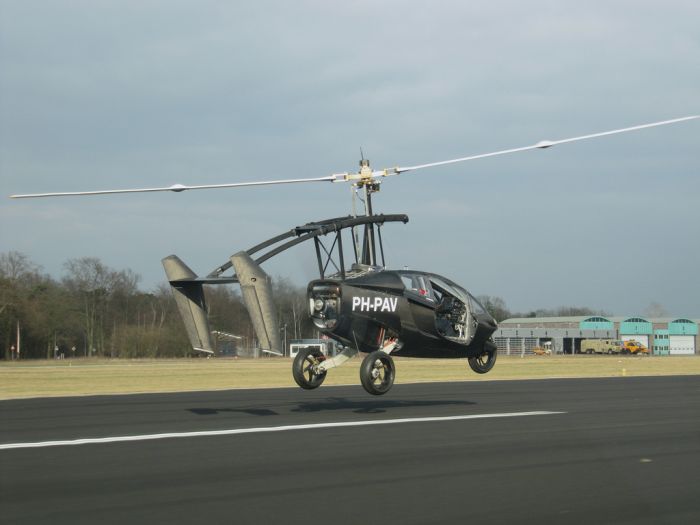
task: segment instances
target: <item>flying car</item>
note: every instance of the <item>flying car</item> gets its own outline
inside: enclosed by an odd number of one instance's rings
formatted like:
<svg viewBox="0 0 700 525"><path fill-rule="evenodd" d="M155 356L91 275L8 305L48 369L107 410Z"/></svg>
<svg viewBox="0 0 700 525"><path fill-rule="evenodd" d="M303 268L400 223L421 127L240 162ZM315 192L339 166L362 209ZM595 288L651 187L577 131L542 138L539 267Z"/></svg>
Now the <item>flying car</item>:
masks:
<svg viewBox="0 0 700 525"><path fill-rule="evenodd" d="M327 360L318 349L311 348L297 355L293 368L295 381L303 388L315 388L321 384L328 370L359 352L367 353L360 368L360 377L363 387L371 394L383 394L393 385L395 370L391 355L402 357L467 358L472 371L483 374L492 369L496 359L497 349L491 337L497 326L496 321L470 293L449 279L432 273L402 270L360 271L346 279L315 280L308 284L309 311L314 325L323 333L344 345L345 349L339 356Z"/></svg>
<svg viewBox="0 0 700 525"><path fill-rule="evenodd" d="M693 120L700 116L689 116L680 118L558 140L544 140L532 145L419 165L373 170L368 160L361 158L359 171L338 173L323 177L189 186L177 184L167 187L13 195L12 198L23 198L188 190L319 182L350 183L354 190L353 197L362 200L365 213L311 222L295 227L234 255L204 276L199 276L174 254L162 261L192 347L198 351L210 354L215 352L207 315L204 285L238 283L262 350L271 354L283 355L270 278L261 267L265 261L305 241L313 241L320 278L309 282L307 290L309 314L317 330L340 344L341 352L331 358L312 347L300 350L292 362L292 375L297 384L304 389L315 389L322 384L328 372L361 352L366 354L360 366L360 382L368 393L381 396L391 389L396 374L392 356L420 358L466 358L472 371L482 374L492 370L497 356L497 348L491 337L497 327L496 321L468 291L449 279L430 272L388 269L382 239L382 226L395 222L408 223L408 216L375 214L372 208L372 196L385 178L419 170L483 158L547 148L561 144Z"/></svg>

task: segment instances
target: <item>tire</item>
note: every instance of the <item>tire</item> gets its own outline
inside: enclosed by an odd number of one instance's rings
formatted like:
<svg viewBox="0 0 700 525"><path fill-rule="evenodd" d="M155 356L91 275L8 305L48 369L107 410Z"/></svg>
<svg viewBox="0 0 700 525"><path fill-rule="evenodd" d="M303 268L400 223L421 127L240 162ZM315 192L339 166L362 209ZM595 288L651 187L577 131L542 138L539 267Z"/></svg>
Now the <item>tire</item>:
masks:
<svg viewBox="0 0 700 525"><path fill-rule="evenodd" d="M314 372L314 366L320 363L325 358L320 350L313 348L305 348L300 350L294 358L292 370L295 382L302 388L308 390L319 388L325 379L327 372L318 373Z"/></svg>
<svg viewBox="0 0 700 525"><path fill-rule="evenodd" d="M587 348L586 353L590 355L593 354L594 350L593 352L593 349L588 349Z"/></svg>
<svg viewBox="0 0 700 525"><path fill-rule="evenodd" d="M479 356L475 357L469 357L468 362L471 369L475 372L480 374L484 374L490 371L493 367L496 361L497 355L497 349L493 349L492 351L486 351Z"/></svg>
<svg viewBox="0 0 700 525"><path fill-rule="evenodd" d="M372 352L365 357L360 368L360 378L363 388L369 393L373 395L382 395L389 391L393 384L395 376L395 366L393 360L390 355L384 352L378 350Z"/></svg>

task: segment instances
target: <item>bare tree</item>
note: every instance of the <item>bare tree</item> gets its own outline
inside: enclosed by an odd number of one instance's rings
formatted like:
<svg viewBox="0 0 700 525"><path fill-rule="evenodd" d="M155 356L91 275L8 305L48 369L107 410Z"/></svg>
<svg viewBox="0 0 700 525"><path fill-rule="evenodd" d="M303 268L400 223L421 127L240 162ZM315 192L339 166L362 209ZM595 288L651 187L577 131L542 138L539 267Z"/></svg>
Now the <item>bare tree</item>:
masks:
<svg viewBox="0 0 700 525"><path fill-rule="evenodd" d="M0 277L7 279L12 282L16 282L37 276L39 272L40 268L32 262L30 260L27 255L16 251L11 251L7 253L0 254Z"/></svg>
<svg viewBox="0 0 700 525"><path fill-rule="evenodd" d="M133 293L136 288L137 276L130 271L120 272L115 272L102 263L99 259L92 257L84 257L70 260L64 264L68 273L63 282L67 289L81 301L85 328L86 352L90 355L96 351L102 356L105 351L106 328L109 303L115 292L124 293Z"/></svg>
<svg viewBox="0 0 700 525"><path fill-rule="evenodd" d="M511 313L508 309L504 300L500 297L485 295L480 295L477 299L482 305L494 318L498 322L499 322L511 317Z"/></svg>

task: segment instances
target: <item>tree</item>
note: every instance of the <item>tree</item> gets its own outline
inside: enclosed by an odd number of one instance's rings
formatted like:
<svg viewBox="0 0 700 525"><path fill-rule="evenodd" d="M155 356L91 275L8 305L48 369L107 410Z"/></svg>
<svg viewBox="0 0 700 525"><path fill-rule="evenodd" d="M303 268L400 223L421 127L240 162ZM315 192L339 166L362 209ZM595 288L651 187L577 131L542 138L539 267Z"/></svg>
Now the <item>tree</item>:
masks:
<svg viewBox="0 0 700 525"><path fill-rule="evenodd" d="M40 268L29 260L26 255L16 251L0 254L0 339L6 358L9 357L9 349L11 345L15 344L18 330L22 332L22 355L31 356L31 352L26 352L35 346L37 334L34 325L26 323L26 318L35 313L41 313L41 309L36 309L34 305L30 304L34 293L45 282L50 281L50 278L43 276L39 273Z"/></svg>
<svg viewBox="0 0 700 525"><path fill-rule="evenodd" d="M104 356L107 350L107 339L110 328L114 333L118 324L128 323L129 307L129 299L136 293L139 276L129 270L115 271L103 264L97 257L83 257L66 261L65 266L67 273L62 282L82 312L86 347L85 351L87 355L98 354ZM110 356L115 356L117 353L112 340L109 350Z"/></svg>
<svg viewBox="0 0 700 525"><path fill-rule="evenodd" d="M31 279L38 275L40 268L29 260L28 255L15 251L11 251L7 253L0 254L0 277L15 283L24 280Z"/></svg>
<svg viewBox="0 0 700 525"><path fill-rule="evenodd" d="M65 265L68 274L59 282L39 272L39 268L20 252L0 253L0 343L7 359L11 345L15 344L18 324L22 334L22 357L53 357L55 346L68 357L92 354L92 347L100 354L113 357L162 356L184 356L192 353L168 284L164 284L152 293L141 292L138 288L139 276L129 269L117 271L106 266L99 259L86 257L67 261ZM230 313L231 308L221 308ZM73 348L81 350L74 353Z"/></svg>
<svg viewBox="0 0 700 525"><path fill-rule="evenodd" d="M305 287L299 287L294 285L289 279L278 276L273 282L273 294L278 311L278 317L281 330L286 324L287 336L288 339L297 339L313 337L314 331L314 327L308 316L308 306Z"/></svg>
<svg viewBox="0 0 700 525"><path fill-rule="evenodd" d="M476 298L494 318L498 322L500 322L512 316L506 305L505 301L502 298L488 295L481 295Z"/></svg>
<svg viewBox="0 0 700 525"><path fill-rule="evenodd" d="M568 306L562 306L552 309L540 309L534 310L524 313L512 313L513 317L529 318L542 317L568 317L589 316L598 315L606 317L610 315L610 314L602 310L597 310L586 307Z"/></svg>

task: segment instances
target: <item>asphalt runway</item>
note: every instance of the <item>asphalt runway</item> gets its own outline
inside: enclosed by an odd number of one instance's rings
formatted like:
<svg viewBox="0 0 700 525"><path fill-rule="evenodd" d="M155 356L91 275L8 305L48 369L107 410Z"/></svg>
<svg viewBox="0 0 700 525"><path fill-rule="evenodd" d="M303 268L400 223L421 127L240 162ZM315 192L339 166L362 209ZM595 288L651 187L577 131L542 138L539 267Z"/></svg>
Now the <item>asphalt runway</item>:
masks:
<svg viewBox="0 0 700 525"><path fill-rule="evenodd" d="M0 523L322 523L327 524L392 523L700 523L700 376L676 377L474 382L397 385L384 397L371 397L359 387L322 387L315 391L279 389L0 401ZM108 439L107 441L65 445L59 441Z"/></svg>

